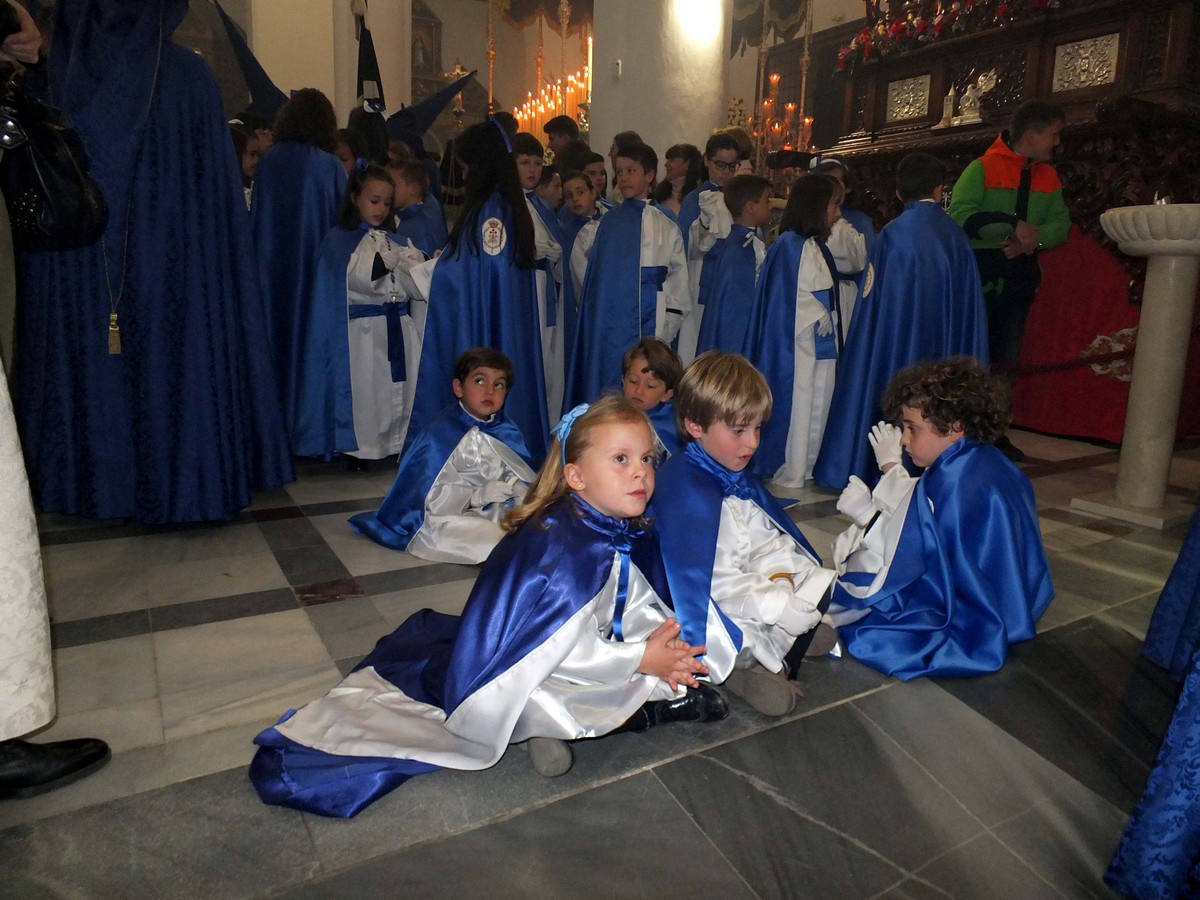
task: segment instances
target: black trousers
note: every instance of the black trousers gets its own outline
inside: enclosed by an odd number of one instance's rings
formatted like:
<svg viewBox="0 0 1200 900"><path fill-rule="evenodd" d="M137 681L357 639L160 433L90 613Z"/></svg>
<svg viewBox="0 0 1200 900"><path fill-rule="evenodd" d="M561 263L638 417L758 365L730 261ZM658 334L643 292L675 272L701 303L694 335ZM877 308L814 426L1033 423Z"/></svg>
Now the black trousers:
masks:
<svg viewBox="0 0 1200 900"><path fill-rule="evenodd" d="M980 274L988 321L990 361L993 367L1001 367L999 374L1011 383L1013 375L1007 366L1015 366L1019 359L1025 322L1041 277L1040 267L1034 255L1023 255L1010 260L999 250L975 250Z"/></svg>

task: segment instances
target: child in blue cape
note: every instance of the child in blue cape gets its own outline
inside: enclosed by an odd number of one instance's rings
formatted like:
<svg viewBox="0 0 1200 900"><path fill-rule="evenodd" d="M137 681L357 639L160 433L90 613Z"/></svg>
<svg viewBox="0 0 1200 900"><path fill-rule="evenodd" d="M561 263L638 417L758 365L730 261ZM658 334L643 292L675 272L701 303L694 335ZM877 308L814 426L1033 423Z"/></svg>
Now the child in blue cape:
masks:
<svg viewBox="0 0 1200 900"><path fill-rule="evenodd" d="M503 535L500 521L514 502L520 502L533 478L524 437L502 410L514 377L513 365L506 355L490 348L475 348L460 355L455 364L452 388L457 400L423 430L404 452L394 483L379 510L356 515L350 520L351 528L383 545L434 561L470 564L484 561Z"/></svg>
<svg viewBox="0 0 1200 900"><path fill-rule="evenodd" d="M292 450L296 455L329 458L340 452L363 461L380 459L401 451L411 408L425 318L425 302L416 302L404 285L412 283L403 277L411 265L422 262L424 256L385 228L389 224L394 185L387 170L360 159L352 169L348 188L338 215L338 226L325 237L318 254L303 335L303 366L299 374Z"/></svg>
<svg viewBox="0 0 1200 900"><path fill-rule="evenodd" d="M422 253L426 259L433 257L441 248L440 235L436 234L426 210L424 200L428 192L428 176L423 166L415 158L389 161L387 169L394 182L393 205L393 229L403 242L409 243Z"/></svg>
<svg viewBox="0 0 1200 900"><path fill-rule="evenodd" d="M1036 624L1054 593L1041 539L1035 501L1029 480L991 444L1007 428L1008 412L1004 388L971 357L955 357L905 368L894 375L881 404L889 420L902 422L902 429L883 421L872 429L869 439L883 476L872 492L855 476L838 500L838 509L856 521L834 544L839 575L830 610L849 653L864 663L905 680L922 675L965 675L998 670L1004 664L1009 644L1034 638ZM924 473L913 479L902 464L901 447Z"/></svg>
<svg viewBox="0 0 1200 900"><path fill-rule="evenodd" d="M678 356L667 344L655 338L643 338L626 352L622 361L622 386L625 397L636 407L646 413L655 431L656 443L661 459L682 450L682 443L679 437L672 398L676 386L683 372L683 368Z"/></svg>
<svg viewBox="0 0 1200 900"><path fill-rule="evenodd" d="M564 416L546 461L525 502L506 521L510 531L485 563L461 616L419 611L379 644L331 693L291 714L256 738L259 747L249 775L264 801L331 816L351 816L411 776L440 767L481 770L495 764L511 743L526 742L535 769L548 777L564 774L574 762L568 741L680 721L715 721L729 711L719 693L696 679L709 671L699 658L706 649L680 640L656 540L644 517L655 481L653 434L643 413L615 394Z"/></svg>
<svg viewBox="0 0 1200 900"><path fill-rule="evenodd" d="M771 414L772 398L764 378L743 357L713 351L699 356L685 372L675 392L676 415L681 424L685 448L661 466L654 506L668 578L685 641L707 645L706 660L713 682L722 682L762 713L779 717L793 709L796 695L789 682L805 654L824 655L836 640L832 629L820 623L836 572L822 567L820 559L782 507L749 468L759 442L759 426Z"/></svg>

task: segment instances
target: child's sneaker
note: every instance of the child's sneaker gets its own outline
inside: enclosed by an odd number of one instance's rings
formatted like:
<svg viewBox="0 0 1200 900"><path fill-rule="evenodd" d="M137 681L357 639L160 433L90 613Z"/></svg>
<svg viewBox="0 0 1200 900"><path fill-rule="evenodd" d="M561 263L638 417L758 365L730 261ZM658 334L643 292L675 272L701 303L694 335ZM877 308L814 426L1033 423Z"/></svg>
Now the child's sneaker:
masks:
<svg viewBox="0 0 1200 900"><path fill-rule="evenodd" d="M534 770L544 777L558 777L569 771L573 763L573 753L568 743L559 739L536 737L529 739L526 744Z"/></svg>
<svg viewBox="0 0 1200 900"><path fill-rule="evenodd" d="M730 691L744 700L756 710L766 716L779 717L786 715L794 709L796 701L796 692L783 674L772 673L756 663L753 667L735 669L723 683Z"/></svg>

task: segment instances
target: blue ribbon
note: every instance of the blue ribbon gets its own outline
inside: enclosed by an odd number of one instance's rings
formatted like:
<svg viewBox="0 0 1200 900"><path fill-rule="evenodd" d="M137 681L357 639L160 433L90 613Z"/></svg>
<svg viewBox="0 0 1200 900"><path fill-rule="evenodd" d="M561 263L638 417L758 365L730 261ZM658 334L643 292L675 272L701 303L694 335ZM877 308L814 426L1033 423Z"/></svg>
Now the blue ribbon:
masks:
<svg viewBox="0 0 1200 900"><path fill-rule="evenodd" d="M640 327L639 336L654 336L656 329L657 295L664 286L668 271L668 266L641 267L640 318Z"/></svg>
<svg viewBox="0 0 1200 900"><path fill-rule="evenodd" d="M631 536L626 529L613 536L613 547L619 555L620 563L617 591L614 608L612 624L612 635L618 641L623 641L622 620L627 601L630 560L630 553L632 546Z"/></svg>
<svg viewBox="0 0 1200 900"><path fill-rule="evenodd" d="M724 496L733 496L743 500L754 500L758 495L750 481L748 470L734 472L712 459L698 442L692 440L684 448L685 456L717 481Z"/></svg>
<svg viewBox="0 0 1200 900"><path fill-rule="evenodd" d="M536 268L546 273L546 327L554 327L557 323L556 311L557 301L557 287L553 272L553 263L547 258L539 258L535 264Z"/></svg>
<svg viewBox="0 0 1200 900"><path fill-rule="evenodd" d="M565 446L575 420L585 413L591 404L581 403L563 415L560 420L552 430L552 434L560 440L560 451L562 463L565 467L566 462L565 455L566 455Z"/></svg>
<svg viewBox="0 0 1200 900"><path fill-rule="evenodd" d="M387 353L391 368L392 383L406 382L406 361L401 322L401 317L410 314L410 305L408 300L378 304L353 304L348 307L350 320L384 315L386 319L387 335Z"/></svg>

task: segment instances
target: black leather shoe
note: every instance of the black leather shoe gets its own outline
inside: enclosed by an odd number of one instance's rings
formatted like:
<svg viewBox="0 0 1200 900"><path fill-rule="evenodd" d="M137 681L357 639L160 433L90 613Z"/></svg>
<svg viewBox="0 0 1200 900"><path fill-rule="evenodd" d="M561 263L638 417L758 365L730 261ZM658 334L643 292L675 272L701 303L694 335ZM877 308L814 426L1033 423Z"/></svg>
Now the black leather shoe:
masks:
<svg viewBox="0 0 1200 900"><path fill-rule="evenodd" d="M17 739L0 742L0 799L32 797L69 784L101 768L111 758L111 751L104 741L92 737L41 744L36 744Z"/></svg>
<svg viewBox="0 0 1200 900"><path fill-rule="evenodd" d="M719 721L728 715L729 707L723 696L716 689L701 681L698 688L688 688L684 697L676 700L653 701L644 706L654 724L662 724L685 721Z"/></svg>

